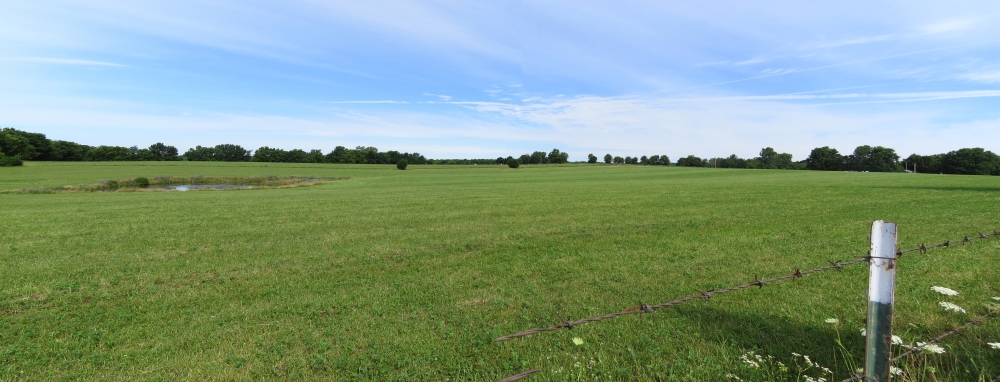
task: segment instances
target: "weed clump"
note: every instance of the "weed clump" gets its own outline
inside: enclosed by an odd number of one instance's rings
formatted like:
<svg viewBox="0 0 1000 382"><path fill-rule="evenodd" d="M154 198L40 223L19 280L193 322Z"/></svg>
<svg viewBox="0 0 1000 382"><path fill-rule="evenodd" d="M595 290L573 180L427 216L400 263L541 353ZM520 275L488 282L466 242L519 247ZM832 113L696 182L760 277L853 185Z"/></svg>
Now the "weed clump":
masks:
<svg viewBox="0 0 1000 382"><path fill-rule="evenodd" d="M150 185L150 181L148 178L144 177L138 177L134 179L134 183L136 187L141 188L148 188Z"/></svg>
<svg viewBox="0 0 1000 382"><path fill-rule="evenodd" d="M403 159L399 161L396 166L398 170L405 170L408 165L408 161L405 159Z"/></svg>

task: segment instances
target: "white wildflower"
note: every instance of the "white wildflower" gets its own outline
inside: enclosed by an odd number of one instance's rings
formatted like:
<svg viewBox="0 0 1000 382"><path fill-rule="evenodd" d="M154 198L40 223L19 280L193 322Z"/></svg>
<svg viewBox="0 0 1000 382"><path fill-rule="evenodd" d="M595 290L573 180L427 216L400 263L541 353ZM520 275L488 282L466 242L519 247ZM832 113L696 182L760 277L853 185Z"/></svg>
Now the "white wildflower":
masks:
<svg viewBox="0 0 1000 382"><path fill-rule="evenodd" d="M726 377L730 379L734 379L738 381L743 381L742 379L737 376L727 372Z"/></svg>
<svg viewBox="0 0 1000 382"><path fill-rule="evenodd" d="M941 354L945 353L945 349L936 344L928 344L917 342L918 347L922 347L922 350L927 353L934 354Z"/></svg>
<svg viewBox="0 0 1000 382"><path fill-rule="evenodd" d="M862 328L860 332L862 336L866 336L866 329Z"/></svg>
<svg viewBox="0 0 1000 382"><path fill-rule="evenodd" d="M962 313L966 313L966 310L955 304L949 302L945 302L941 301L943 302L939 302L939 305L943 307L945 310L958 312Z"/></svg>
<svg viewBox="0 0 1000 382"><path fill-rule="evenodd" d="M899 368L894 366L890 366L890 373L894 375L902 375L903 373L902 369Z"/></svg>
<svg viewBox="0 0 1000 382"><path fill-rule="evenodd" d="M988 345L994 349L1000 350L1000 342L995 342L997 343L987 343Z"/></svg>
<svg viewBox="0 0 1000 382"><path fill-rule="evenodd" d="M839 324L840 321L838 319L834 318L829 318L825 320L825 322L831 324L835 324L833 325Z"/></svg>
<svg viewBox="0 0 1000 382"><path fill-rule="evenodd" d="M949 288L937 286L932 286L931 289L932 290L941 294L949 296L955 296L960 294L956 291Z"/></svg>
<svg viewBox="0 0 1000 382"><path fill-rule="evenodd" d="M895 335L892 335L892 344L895 345L903 345L904 343L904 341L899 337Z"/></svg>
<svg viewBox="0 0 1000 382"><path fill-rule="evenodd" d="M574 337L572 340L572 341L575 345L579 346L584 344L584 340L583 339L578 337Z"/></svg>
<svg viewBox="0 0 1000 382"><path fill-rule="evenodd" d="M745 363L755 368L759 368L760 367L759 363L749 358L748 356L753 355L756 357L760 357L758 356L752 352L747 352L749 353L744 354L741 356L741 360Z"/></svg>
<svg viewBox="0 0 1000 382"><path fill-rule="evenodd" d="M809 356L805 355L803 357L804 361L811 367L816 365L810 360Z"/></svg>
<svg viewBox="0 0 1000 382"><path fill-rule="evenodd" d="M992 297L992 299L999 301L1000 301L1000 297Z"/></svg>

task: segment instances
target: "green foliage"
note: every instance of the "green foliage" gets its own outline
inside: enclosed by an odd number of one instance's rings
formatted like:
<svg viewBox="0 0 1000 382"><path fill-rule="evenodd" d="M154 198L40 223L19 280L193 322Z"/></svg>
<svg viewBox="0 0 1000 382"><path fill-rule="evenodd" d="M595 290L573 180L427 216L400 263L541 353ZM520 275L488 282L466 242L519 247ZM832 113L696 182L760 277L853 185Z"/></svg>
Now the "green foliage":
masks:
<svg viewBox="0 0 1000 382"><path fill-rule="evenodd" d="M905 169L919 173L944 173L941 164L942 158L945 154L939 154L923 156L916 154L912 154L904 160L905 164Z"/></svg>
<svg viewBox="0 0 1000 382"><path fill-rule="evenodd" d="M520 164L518 160L516 159L509 159L507 162L507 166L510 168L515 168L513 169L519 168Z"/></svg>
<svg viewBox="0 0 1000 382"><path fill-rule="evenodd" d="M86 145L82 145L74 142L59 140L51 142L50 160L57 161L84 161L87 153L93 148Z"/></svg>
<svg viewBox="0 0 1000 382"><path fill-rule="evenodd" d="M758 158L759 166L758 168L765 169L793 169L792 155L787 153L777 153L772 147L766 147L761 150Z"/></svg>
<svg viewBox="0 0 1000 382"><path fill-rule="evenodd" d="M568 153L562 152L559 149L555 148L548 155L546 159L547 163L557 164L562 163L568 163Z"/></svg>
<svg viewBox="0 0 1000 382"><path fill-rule="evenodd" d="M133 153L129 148L118 146L98 146L90 150L85 154L84 159L87 161L126 161L135 160Z"/></svg>
<svg viewBox="0 0 1000 382"><path fill-rule="evenodd" d="M151 160L162 161L176 161L181 159L177 148L173 146L169 146L159 142L150 146L148 150Z"/></svg>
<svg viewBox="0 0 1000 382"><path fill-rule="evenodd" d="M734 154L726 158L716 158L713 160L717 168L749 168L748 160L740 158Z"/></svg>
<svg viewBox="0 0 1000 382"><path fill-rule="evenodd" d="M0 167L8 167L23 166L23 162L19 156L8 156L1 152L0 153Z"/></svg>
<svg viewBox="0 0 1000 382"><path fill-rule="evenodd" d="M541 151L535 151L530 155L531 159L529 160L531 160L528 164L543 164L547 163L546 160L546 153Z"/></svg>
<svg viewBox="0 0 1000 382"><path fill-rule="evenodd" d="M197 146L188 150L183 156L190 161L211 161L240 162L249 161L253 158L252 151L246 150L239 145L231 144L222 144L212 147L207 147Z"/></svg>
<svg viewBox="0 0 1000 382"><path fill-rule="evenodd" d="M0 151L6 155L12 157L18 157L27 160L31 160L39 156L37 149L28 138L23 135L20 131L9 128L5 128L0 131Z"/></svg>
<svg viewBox="0 0 1000 382"><path fill-rule="evenodd" d="M136 187L141 188L148 188L150 185L150 181L148 178L144 177L138 177L134 179L134 183Z"/></svg>
<svg viewBox="0 0 1000 382"><path fill-rule="evenodd" d="M592 153L588 154L588 159L587 163L588 163L592 164L597 163L598 158L593 154Z"/></svg>
<svg viewBox="0 0 1000 382"><path fill-rule="evenodd" d="M613 156L612 158L611 154L606 154L603 158L605 164L611 164L613 160Z"/></svg>
<svg viewBox="0 0 1000 382"><path fill-rule="evenodd" d="M613 163L616 164L623 164L625 163L625 159L619 156L615 156L613 159Z"/></svg>
<svg viewBox="0 0 1000 382"><path fill-rule="evenodd" d="M873 147L865 145L856 148L853 154L847 157L845 162L848 169L855 171L882 172L900 172L904 170L899 162L899 157L893 149L880 146Z"/></svg>
<svg viewBox="0 0 1000 382"><path fill-rule="evenodd" d="M400 170L404 170L407 168L408 164L407 160L403 159L396 164L396 168Z"/></svg>
<svg viewBox="0 0 1000 382"><path fill-rule="evenodd" d="M708 161L701 158L693 155L688 156L683 158L678 159L677 164L678 167L708 167Z"/></svg>
<svg viewBox="0 0 1000 382"><path fill-rule="evenodd" d="M839 153L836 149L825 146L824 147L814 148L806 160L806 168L810 170L831 171L836 171L843 170L845 166L845 162L846 158Z"/></svg>
<svg viewBox="0 0 1000 382"><path fill-rule="evenodd" d="M959 150L946 153L941 158L941 171L948 174L981 175L1000 175L1000 157L990 151L987 151L982 148L964 148Z"/></svg>

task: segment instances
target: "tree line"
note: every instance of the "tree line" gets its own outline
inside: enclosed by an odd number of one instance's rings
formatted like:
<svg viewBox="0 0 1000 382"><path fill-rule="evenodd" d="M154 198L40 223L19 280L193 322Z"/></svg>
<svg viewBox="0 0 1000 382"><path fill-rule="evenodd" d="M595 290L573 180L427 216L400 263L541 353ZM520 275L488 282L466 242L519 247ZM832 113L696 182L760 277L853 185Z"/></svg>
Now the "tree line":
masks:
<svg viewBox="0 0 1000 382"><path fill-rule="evenodd" d="M176 147L157 142L147 148L114 146L90 146L68 141L48 139L44 134L22 131L11 128L3 128L0 132L0 166L13 166L22 165L24 160L53 161L177 161L181 160L198 161L258 162L314 163L379 164L396 164L403 160L413 164L434 163L420 154L394 151L381 152L375 147L358 146L354 149L338 146L330 152L325 154L320 150L305 151L300 149L284 150L265 146L253 151L234 144L222 144L211 147L197 146L180 155ZM482 160L488 163L492 160Z"/></svg>
<svg viewBox="0 0 1000 382"><path fill-rule="evenodd" d="M147 148L112 146L90 146L62 140L50 140L43 134L4 128L0 130L0 166L21 166L24 160L55 161L208 161L369 164L397 164L404 160L409 164L504 164L514 167L520 164L553 164L568 163L569 154L556 148L549 152L537 151L515 158L511 156L494 159L428 159L418 153L399 152L391 150L383 152L374 147L359 146L351 150L341 145L324 154L321 150L286 150L265 146L253 151L234 144L222 144L211 147L197 146L180 155L176 147L157 142ZM814 148L806 159L794 162L791 154L778 152L770 147L763 148L757 157L745 159L735 156L703 159L693 155L679 158L674 165L682 167L711 167L724 168L891 172L913 171L920 173L964 174L973 175L1000 175L1000 156L981 148L965 148L941 154L925 155L913 154L902 160L895 150L887 147L864 145L845 155L827 146ZM606 154L603 158L604 164L637 165L673 165L667 155L623 157ZM587 163L598 163L599 157L588 153Z"/></svg>

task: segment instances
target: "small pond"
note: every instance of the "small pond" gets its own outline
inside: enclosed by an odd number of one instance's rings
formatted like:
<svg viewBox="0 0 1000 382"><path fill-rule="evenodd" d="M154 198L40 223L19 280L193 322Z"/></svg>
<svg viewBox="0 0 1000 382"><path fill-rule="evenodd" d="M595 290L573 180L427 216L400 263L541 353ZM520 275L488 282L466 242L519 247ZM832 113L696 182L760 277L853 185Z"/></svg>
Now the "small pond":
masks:
<svg viewBox="0 0 1000 382"><path fill-rule="evenodd" d="M158 188L160 189L167 190L186 191L190 190L207 189L221 190L228 189L248 189L253 187L248 185L224 184L202 184L196 185L192 184L188 184L184 185L169 186Z"/></svg>

